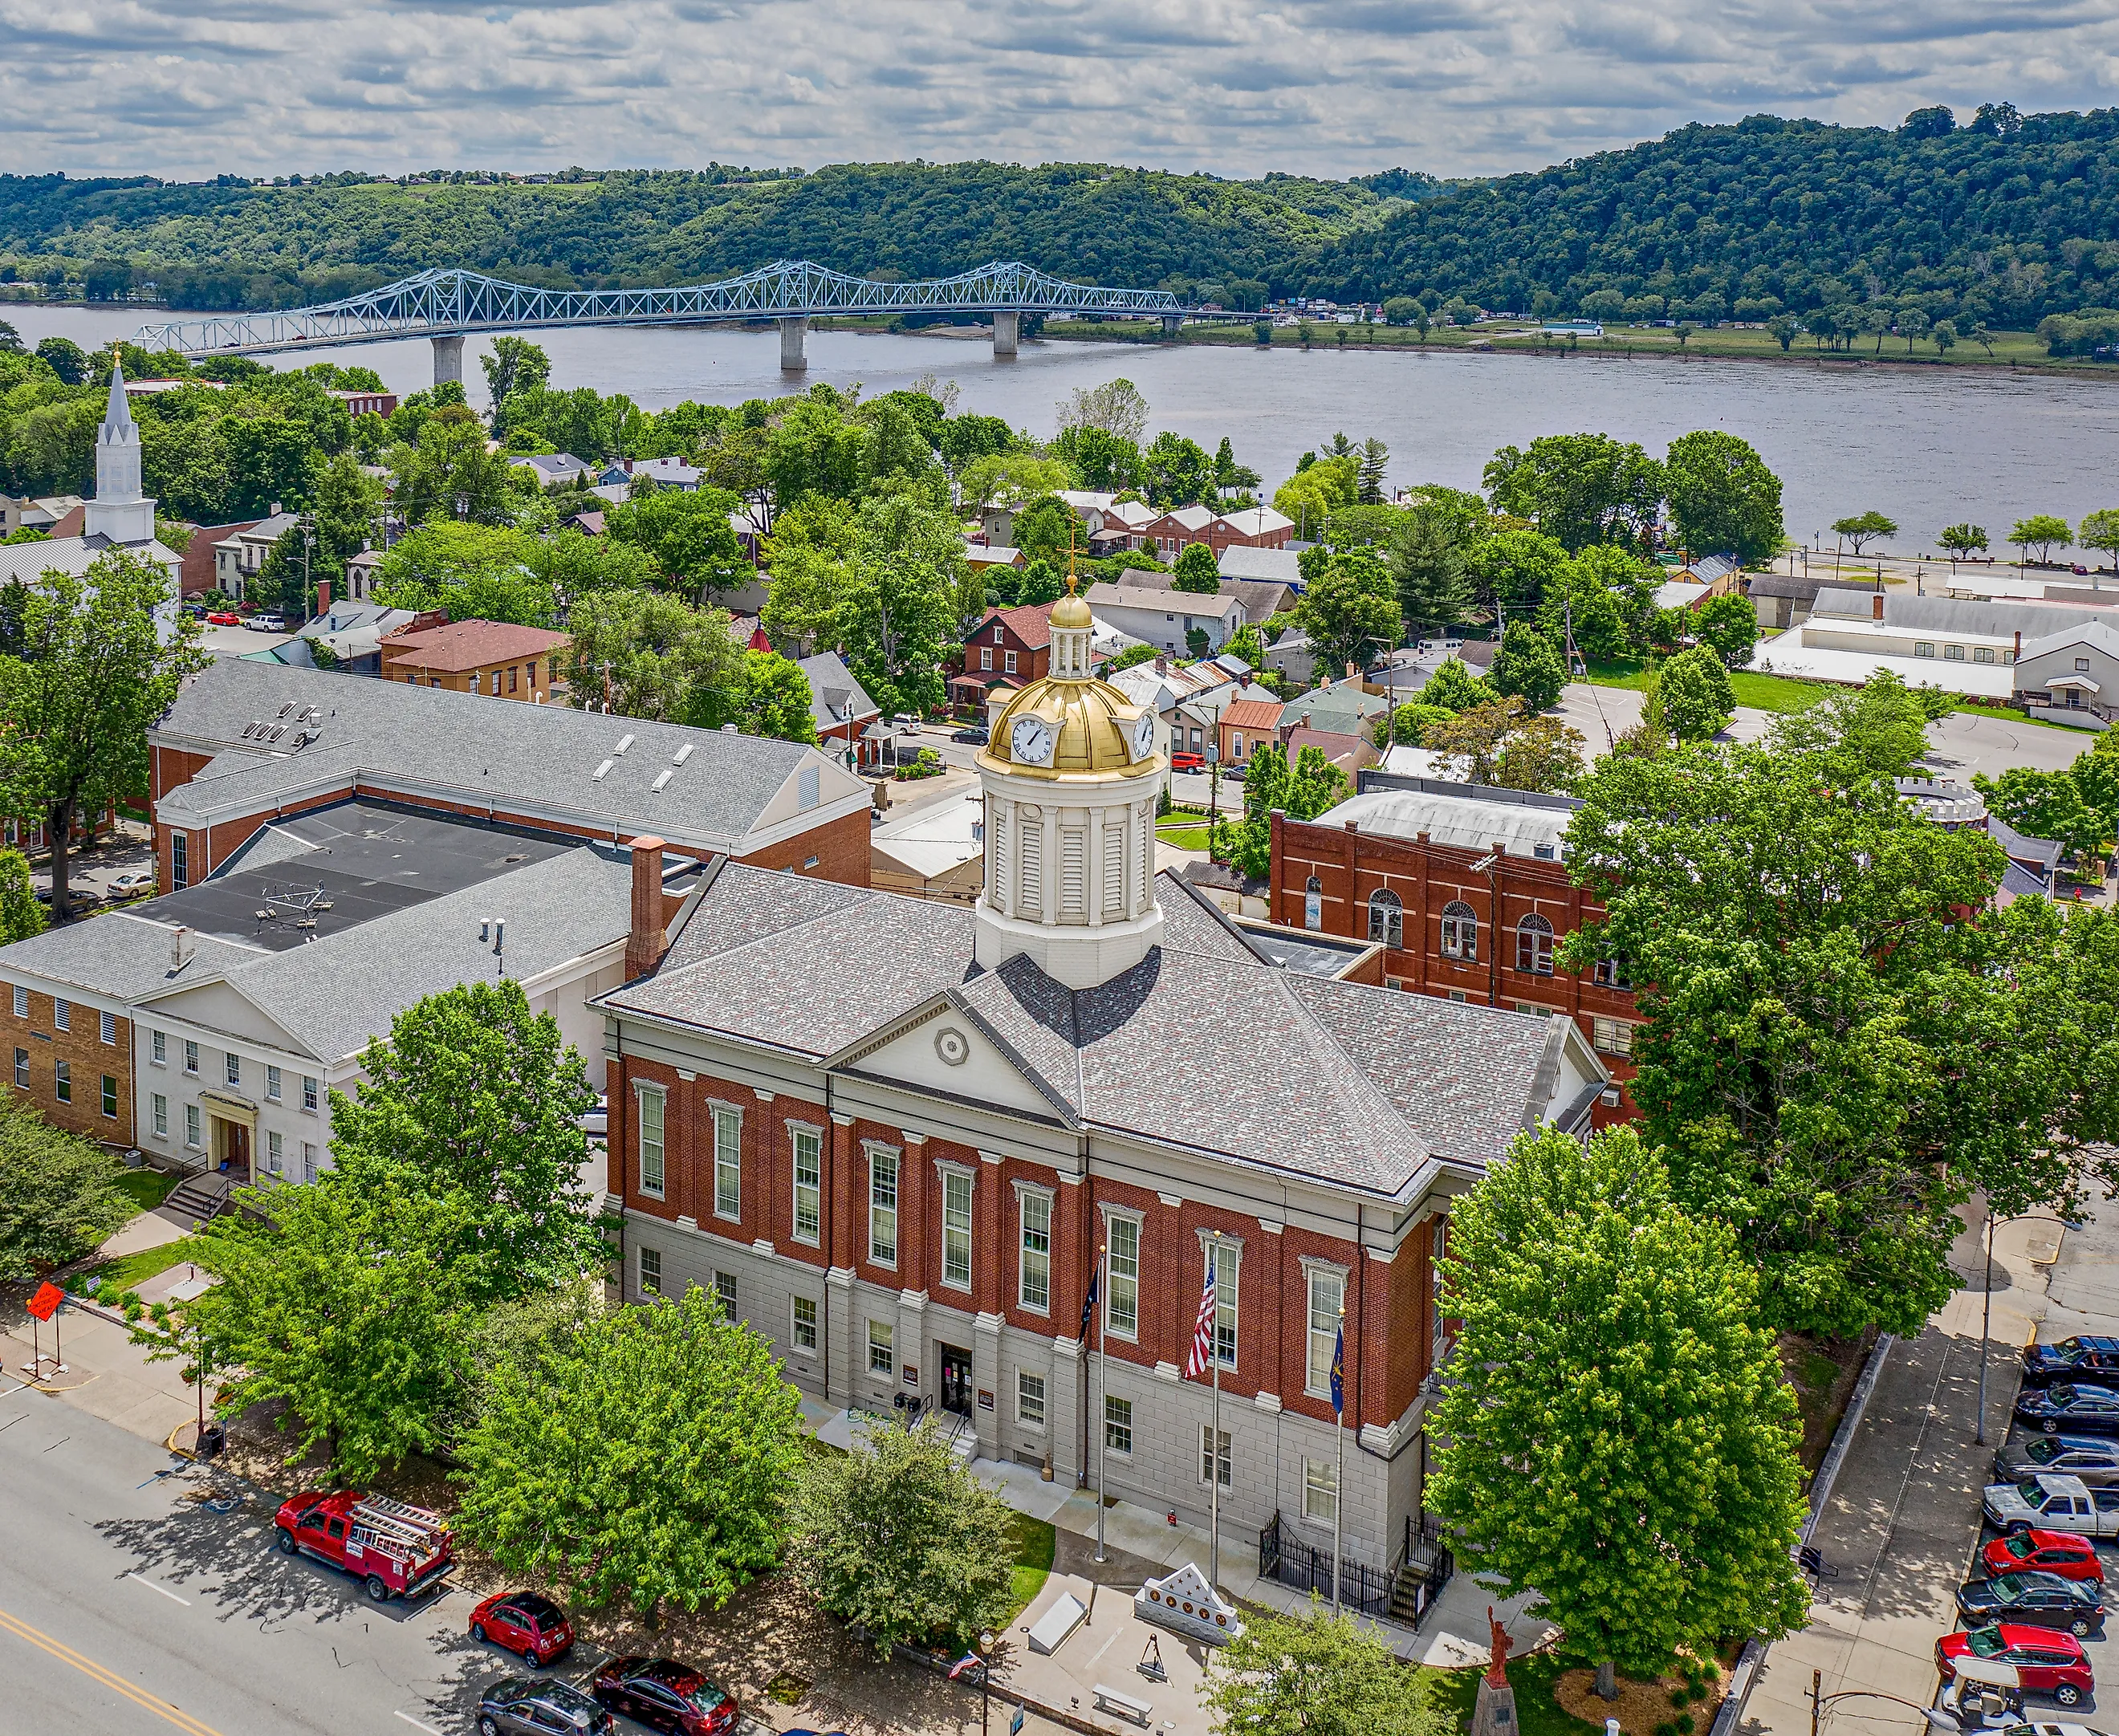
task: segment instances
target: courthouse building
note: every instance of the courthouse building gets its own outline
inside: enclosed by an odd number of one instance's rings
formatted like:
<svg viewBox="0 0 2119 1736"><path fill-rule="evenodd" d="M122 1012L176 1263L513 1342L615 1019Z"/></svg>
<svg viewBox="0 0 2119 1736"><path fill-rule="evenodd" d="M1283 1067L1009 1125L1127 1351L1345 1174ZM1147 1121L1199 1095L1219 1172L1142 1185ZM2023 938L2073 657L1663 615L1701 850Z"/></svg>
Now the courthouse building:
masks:
<svg viewBox="0 0 2119 1736"><path fill-rule="evenodd" d="M1072 597L1053 609L1050 673L1010 700L979 760L985 810L985 883L970 909L715 862L683 898L666 890L656 841L638 838L628 980L605 996L614 1193L623 1210L625 1294L637 1301L707 1286L772 1343L796 1384L826 1403L888 1416L909 1401L939 1411L965 1452L1045 1468L1067 1485L1101 1475L1107 1493L1203 1523L1214 1476L1231 1544L1274 1526L1289 1543L1327 1549L1342 1503L1347 1556L1384 1583L1412 1539L1428 1456L1423 1423L1449 1335L1437 1312L1436 1266L1450 1205L1528 1127L1586 1127L1609 1076L1572 1021L1396 992L1273 963L1213 905L1152 868L1154 799L1164 771L1150 712L1089 674L1090 610ZM1222 1433L1212 1436L1208 1383L1182 1377L1209 1259L1218 1280ZM1343 1316L1345 1435L1335 1439L1329 1371Z"/></svg>

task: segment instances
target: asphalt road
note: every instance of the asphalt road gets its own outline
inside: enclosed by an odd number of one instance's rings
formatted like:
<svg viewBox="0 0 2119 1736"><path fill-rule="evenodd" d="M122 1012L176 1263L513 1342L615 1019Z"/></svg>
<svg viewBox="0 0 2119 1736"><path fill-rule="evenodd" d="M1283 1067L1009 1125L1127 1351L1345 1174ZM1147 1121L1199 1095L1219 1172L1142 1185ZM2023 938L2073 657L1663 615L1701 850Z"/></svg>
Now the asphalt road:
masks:
<svg viewBox="0 0 2119 1736"><path fill-rule="evenodd" d="M271 1547L273 1502L237 1481L185 1465L151 1445L50 1399L16 1387L0 1398L0 1729L58 1736L276 1736L290 1731L365 1736L468 1731L480 1686L504 1673L507 1659L467 1639L468 1594L451 1590L415 1604L370 1604L354 1582L311 1561L282 1557ZM189 1498L216 1488L242 1498L231 1511L218 1515ZM577 1655L564 1674L579 1675L591 1660Z"/></svg>

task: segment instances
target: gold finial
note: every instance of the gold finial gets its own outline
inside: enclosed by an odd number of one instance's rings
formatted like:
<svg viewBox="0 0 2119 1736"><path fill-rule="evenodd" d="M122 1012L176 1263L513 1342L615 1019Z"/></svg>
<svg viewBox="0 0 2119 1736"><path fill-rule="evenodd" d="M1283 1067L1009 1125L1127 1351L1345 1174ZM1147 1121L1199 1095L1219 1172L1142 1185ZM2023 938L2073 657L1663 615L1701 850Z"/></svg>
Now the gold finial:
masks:
<svg viewBox="0 0 2119 1736"><path fill-rule="evenodd" d="M1069 517L1069 540L1068 550L1069 563L1066 581L1068 593L1071 597L1076 594L1078 583L1075 565L1076 548L1075 539L1075 522L1070 512Z"/></svg>

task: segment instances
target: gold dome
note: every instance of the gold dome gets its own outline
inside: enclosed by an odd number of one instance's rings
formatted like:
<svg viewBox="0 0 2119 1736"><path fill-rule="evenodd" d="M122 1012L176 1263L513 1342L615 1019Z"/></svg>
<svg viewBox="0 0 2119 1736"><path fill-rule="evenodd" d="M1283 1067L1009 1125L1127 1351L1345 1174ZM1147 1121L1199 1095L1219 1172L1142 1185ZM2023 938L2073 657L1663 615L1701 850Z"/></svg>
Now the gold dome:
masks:
<svg viewBox="0 0 2119 1736"><path fill-rule="evenodd" d="M1053 627L1062 629L1092 629L1094 623L1087 600L1071 592L1055 604L1050 620Z"/></svg>
<svg viewBox="0 0 2119 1736"><path fill-rule="evenodd" d="M1050 777L1114 777L1137 774L1155 758L1153 714L1133 703L1120 689L1102 680L1046 678L1031 683L1009 701L994 724L989 745L977 755L979 764L993 770ZM1026 728L1018 757L1018 725L1033 720L1046 725L1043 735ZM1087 604L1078 604L1086 617Z"/></svg>

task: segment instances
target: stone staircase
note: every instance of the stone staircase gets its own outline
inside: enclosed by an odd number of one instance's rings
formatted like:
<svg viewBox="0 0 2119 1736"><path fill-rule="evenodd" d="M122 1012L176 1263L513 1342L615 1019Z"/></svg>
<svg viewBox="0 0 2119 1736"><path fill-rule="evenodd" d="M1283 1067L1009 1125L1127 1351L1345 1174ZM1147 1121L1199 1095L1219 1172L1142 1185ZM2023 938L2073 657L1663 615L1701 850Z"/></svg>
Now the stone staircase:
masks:
<svg viewBox="0 0 2119 1736"><path fill-rule="evenodd" d="M204 1224L228 1210L234 1183L230 1177L214 1173L201 1173L188 1176L165 1198L161 1210Z"/></svg>

